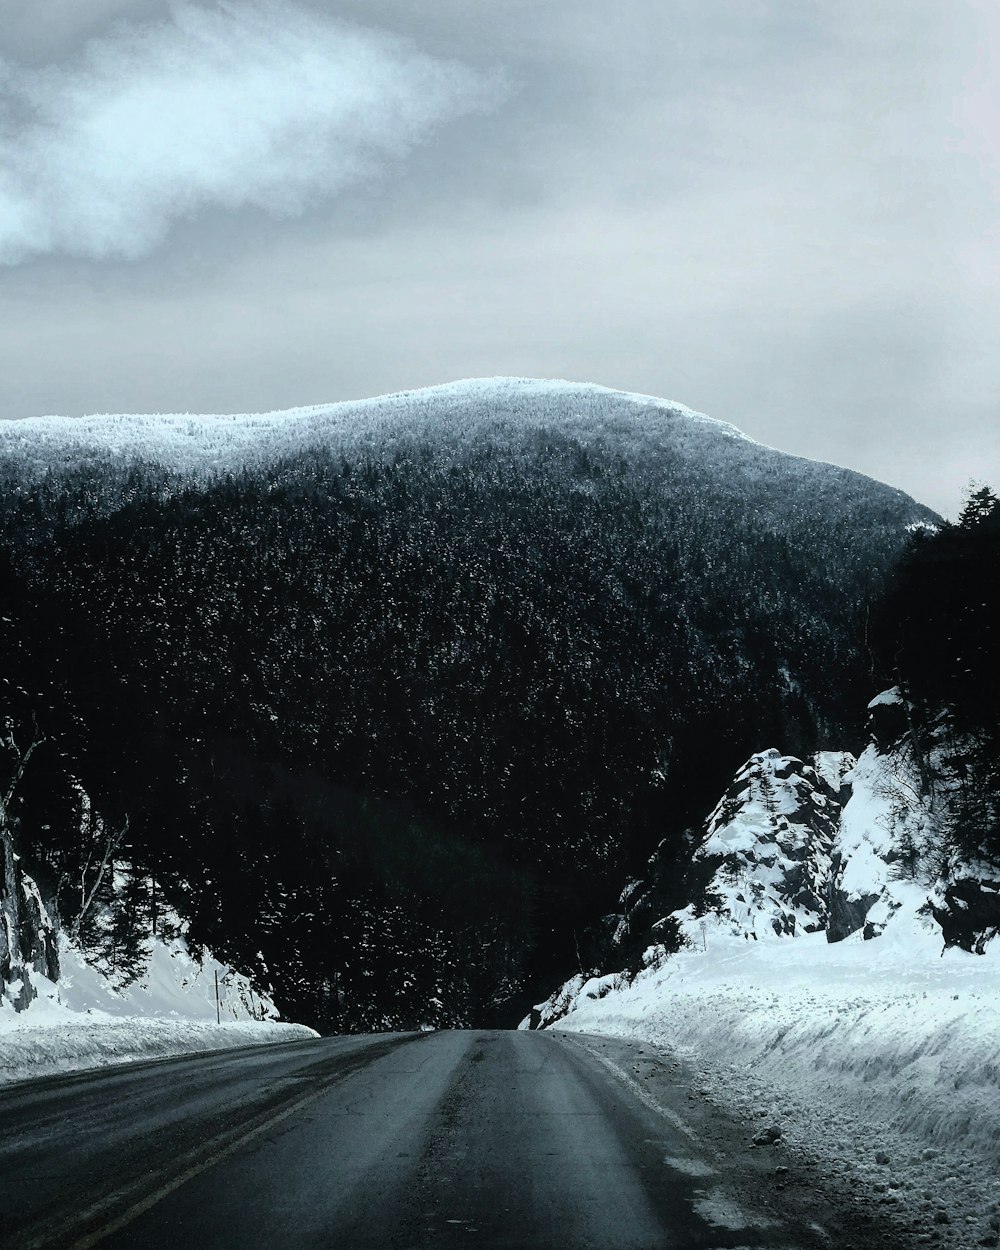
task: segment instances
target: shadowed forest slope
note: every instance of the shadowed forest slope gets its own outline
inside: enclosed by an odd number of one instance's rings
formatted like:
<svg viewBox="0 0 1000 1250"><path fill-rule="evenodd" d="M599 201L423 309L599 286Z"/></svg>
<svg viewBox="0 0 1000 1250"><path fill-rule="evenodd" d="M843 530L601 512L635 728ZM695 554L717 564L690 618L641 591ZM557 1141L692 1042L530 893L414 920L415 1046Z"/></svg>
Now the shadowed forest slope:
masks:
<svg viewBox="0 0 1000 1250"><path fill-rule="evenodd" d="M841 468L782 455L681 406L595 387L501 379L265 417L44 419L0 426L5 713L22 738L35 718L47 733L20 794L19 841L38 880L56 899L80 867L82 793L109 828L128 825L115 886L122 940L154 923L158 891L189 921L191 937L269 983L285 1012L324 1029L513 1021L538 988L571 971L621 878L643 862L665 832L701 818L734 768L762 742L781 741L798 754L857 741L867 688L866 616L913 527L937 519L899 491Z"/></svg>

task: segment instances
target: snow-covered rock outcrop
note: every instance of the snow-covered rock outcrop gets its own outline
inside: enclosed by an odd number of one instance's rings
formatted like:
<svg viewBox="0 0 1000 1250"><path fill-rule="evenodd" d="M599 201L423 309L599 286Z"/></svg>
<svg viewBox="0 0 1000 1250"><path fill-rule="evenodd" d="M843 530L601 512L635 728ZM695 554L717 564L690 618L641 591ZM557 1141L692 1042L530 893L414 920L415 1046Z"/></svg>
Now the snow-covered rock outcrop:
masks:
<svg viewBox="0 0 1000 1250"><path fill-rule="evenodd" d="M674 840L665 841L653 856L643 877L629 882L622 893L610 957L604 968L580 972L534 1010L524 1026L545 1027L572 1012L581 996L599 1000L644 969L663 965L680 948L707 950L720 936L770 944L819 934L827 944L879 938L893 925L905 943L908 935L981 954L1000 929L1000 872L986 864L966 862L946 849L949 785L957 784L946 769L944 747L934 756L932 780L911 749L905 704L898 690L889 690L869 704L871 742L858 759L845 752L821 752L806 761L771 749L754 754L737 774L701 830L682 886L688 904L668 910L664 901L677 894Z"/></svg>
<svg viewBox="0 0 1000 1250"><path fill-rule="evenodd" d="M10 723L4 721L0 756L9 757L9 769L4 770L0 787L0 1011L5 1005L16 1011L27 1009L35 995L33 980L35 975L50 979L58 978L57 924L36 883L25 871L16 843L18 820L15 809L20 785L32 756L42 740L36 731L34 740L26 747L18 746Z"/></svg>
<svg viewBox="0 0 1000 1250"><path fill-rule="evenodd" d="M872 743L858 757L825 753L806 761L767 750L751 757L702 828L687 880L688 906L657 915L656 904L668 899L669 843L653 856L646 875L625 888L616 938L622 950L639 948L642 954L573 976L521 1024L638 1039L685 1058L698 1072L697 1093L744 1115L748 1149L767 1149L763 1124L789 1148L843 1176L880 1207L899 1214L907 1232L942 1227L953 1250L1000 1244L1000 1204L996 1180L1000 1146L1000 985L1000 875L995 866L960 857L948 832L955 810L948 798L961 783L952 762L961 754L943 732L931 752L917 753L909 725L909 709L897 690L871 702Z"/></svg>
<svg viewBox="0 0 1000 1250"><path fill-rule="evenodd" d="M832 913L842 914L845 906L836 900L840 858L836 844L845 776L854 762L851 756L829 753L807 763L773 749L751 756L707 821L707 836L693 856L695 869L707 870L711 877L703 899L676 915L686 935L707 913L734 932L752 939L829 930Z"/></svg>

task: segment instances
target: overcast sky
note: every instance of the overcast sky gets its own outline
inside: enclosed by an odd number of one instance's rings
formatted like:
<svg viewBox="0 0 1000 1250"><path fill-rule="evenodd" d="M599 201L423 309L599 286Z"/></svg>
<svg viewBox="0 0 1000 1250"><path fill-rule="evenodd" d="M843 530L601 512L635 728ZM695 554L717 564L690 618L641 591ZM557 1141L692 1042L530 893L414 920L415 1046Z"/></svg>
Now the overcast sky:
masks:
<svg viewBox="0 0 1000 1250"><path fill-rule="evenodd" d="M498 0L299 0L299 4L135 0L0 0L0 414L270 410L493 374L573 378L663 396L722 418L772 446L861 469L952 515L970 478L1000 484L1000 413L997 400L1000 264L1000 13L992 0Z"/></svg>

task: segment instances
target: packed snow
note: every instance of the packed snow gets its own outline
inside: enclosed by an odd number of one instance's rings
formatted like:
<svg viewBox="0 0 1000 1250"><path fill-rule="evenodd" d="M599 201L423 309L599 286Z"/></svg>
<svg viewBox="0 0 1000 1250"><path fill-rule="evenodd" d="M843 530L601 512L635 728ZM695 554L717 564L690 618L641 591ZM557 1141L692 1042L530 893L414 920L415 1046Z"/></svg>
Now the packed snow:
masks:
<svg viewBox="0 0 1000 1250"><path fill-rule="evenodd" d="M778 1135L789 1147L820 1157L828 1174L845 1177L903 1223L917 1242L932 1241L952 1249L998 1245L1000 1225L1000 943L992 942L981 956L945 943L934 909L941 901L939 883L899 857L900 839L919 845L931 817L918 802L902 805L901 793L916 794L904 754L870 746L852 768L850 757L818 756L812 767L773 751L754 756L710 818L699 854L717 866L708 908L691 906L673 915L687 944L674 955L653 944L632 981L625 972L575 977L536 1010L535 1023L572 1031L634 1039L665 1048L694 1065L709 1096ZM849 915L855 906L854 932L833 942L829 926ZM871 705L888 713L900 700L890 691ZM829 817L838 786L845 803Z"/></svg>
<svg viewBox="0 0 1000 1250"><path fill-rule="evenodd" d="M112 1065L251 1045L270 1044L311 1039L318 1035L304 1026L270 1021L230 1021L217 1025L215 1020L168 1019L144 1017L84 1018L64 1016L33 1024L31 1019L13 1022L0 1021L0 1084Z"/></svg>

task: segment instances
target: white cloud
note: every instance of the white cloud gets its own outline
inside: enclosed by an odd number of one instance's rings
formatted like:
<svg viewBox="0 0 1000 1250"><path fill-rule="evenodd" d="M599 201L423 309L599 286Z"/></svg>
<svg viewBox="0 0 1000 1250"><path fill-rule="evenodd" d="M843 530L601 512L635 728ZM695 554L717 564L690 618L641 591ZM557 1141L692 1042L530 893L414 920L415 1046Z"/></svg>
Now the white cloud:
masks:
<svg viewBox="0 0 1000 1250"><path fill-rule="evenodd" d="M256 207L277 215L297 215L309 204L375 174L429 136L437 124L462 114L491 107L503 96L503 82L453 61L432 58L392 36L331 20L284 3L234 3L222 0L212 9L178 3L167 22L125 25L90 43L72 66L25 69L0 61L0 261L9 264L52 251L93 258L145 255L163 241L171 222L209 206Z"/></svg>

